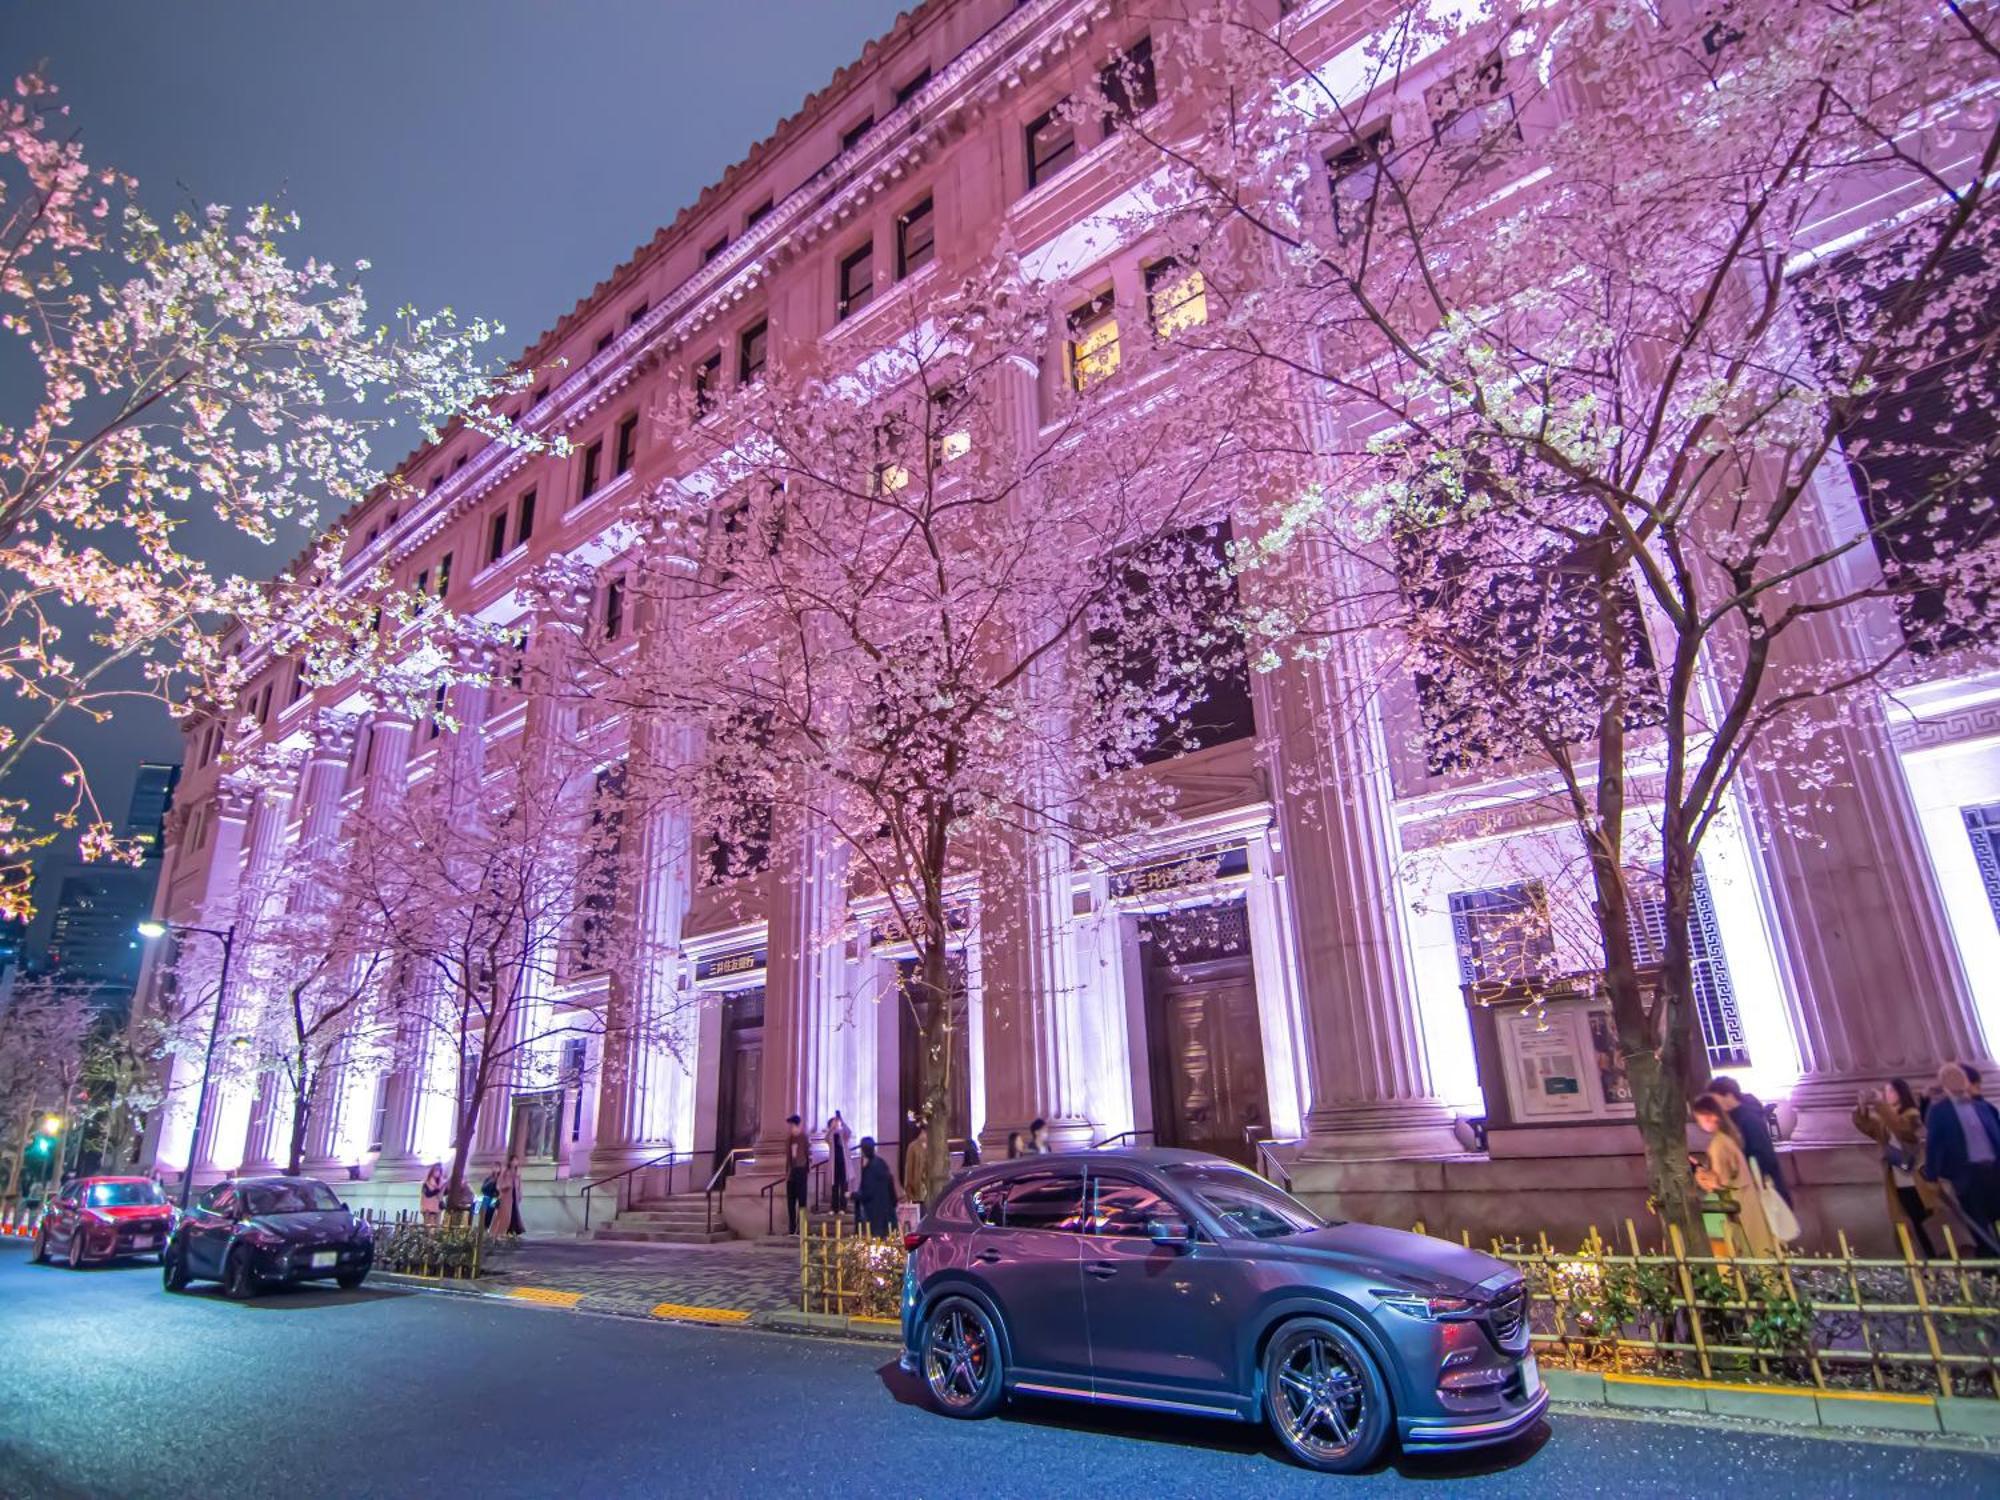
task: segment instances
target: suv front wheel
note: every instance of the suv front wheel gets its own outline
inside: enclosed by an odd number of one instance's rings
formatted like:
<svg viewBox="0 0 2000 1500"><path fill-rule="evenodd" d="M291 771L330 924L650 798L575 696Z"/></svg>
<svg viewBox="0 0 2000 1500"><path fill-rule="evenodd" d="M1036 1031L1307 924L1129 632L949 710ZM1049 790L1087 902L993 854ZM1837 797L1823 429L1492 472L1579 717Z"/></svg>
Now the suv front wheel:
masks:
<svg viewBox="0 0 2000 1500"><path fill-rule="evenodd" d="M999 1338L991 1318L979 1304L965 1297L944 1297L927 1315L921 1346L920 1374L932 1404L945 1415L968 1419L986 1417L999 1407L1004 1392L1004 1372Z"/></svg>
<svg viewBox="0 0 2000 1500"><path fill-rule="evenodd" d="M1292 1457L1309 1468L1331 1473L1352 1473L1366 1468L1379 1458L1393 1432L1393 1415L1386 1384L1374 1360L1352 1334L1325 1318L1302 1318L1284 1325L1271 1340L1264 1359L1264 1403L1269 1424Z"/></svg>

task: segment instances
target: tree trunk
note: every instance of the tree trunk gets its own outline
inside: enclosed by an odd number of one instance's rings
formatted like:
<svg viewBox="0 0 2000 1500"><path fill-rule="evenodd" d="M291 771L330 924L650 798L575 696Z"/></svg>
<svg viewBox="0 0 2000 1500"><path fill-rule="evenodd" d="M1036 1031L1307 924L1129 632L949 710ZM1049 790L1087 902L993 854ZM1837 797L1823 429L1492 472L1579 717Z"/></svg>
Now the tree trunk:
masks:
<svg viewBox="0 0 2000 1500"><path fill-rule="evenodd" d="M948 952L949 937L941 908L934 923L928 923L920 959L919 993L913 998L920 1021L919 1107L927 1130L925 1171L929 1187L924 1206L933 1203L951 1175L950 1152L952 1078L955 1020Z"/></svg>

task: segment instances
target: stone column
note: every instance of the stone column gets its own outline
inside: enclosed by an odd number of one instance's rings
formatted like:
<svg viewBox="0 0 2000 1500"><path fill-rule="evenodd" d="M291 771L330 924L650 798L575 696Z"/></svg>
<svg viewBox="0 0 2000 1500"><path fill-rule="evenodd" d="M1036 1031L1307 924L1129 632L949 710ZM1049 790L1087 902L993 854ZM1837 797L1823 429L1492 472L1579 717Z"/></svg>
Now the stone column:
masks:
<svg viewBox="0 0 2000 1500"><path fill-rule="evenodd" d="M196 1117L215 1005L223 1005L226 1024L228 997L209 992L181 1017L176 1028L182 1044L168 1063L166 1119L159 1150L169 1164L183 1164L201 1180L210 1141L195 1139ZM225 784L217 787L210 807L204 887L197 905L196 925L226 930L233 917L245 835L253 804L252 796ZM173 938L175 967L201 965L220 985L218 939L202 933L176 932ZM190 1003L176 978L174 1011L179 1014ZM211 1073L210 1111L204 1124L212 1126L215 1089ZM206 951L196 959L194 945L202 945ZM222 1065L218 1043L216 1068Z"/></svg>
<svg viewBox="0 0 2000 1500"><path fill-rule="evenodd" d="M194 1158L197 1176L213 1176L251 1161L259 1143L249 1140L254 1104L263 1081L245 1066L250 1055L246 1033L260 1026L269 996L262 992L255 969L255 946L264 918L273 911L275 895L273 890L291 807L290 793L268 787L256 792L246 834L246 856L228 924L236 934L230 985L215 1054L208 1112Z"/></svg>
<svg viewBox="0 0 2000 1500"><path fill-rule="evenodd" d="M1272 761L1285 870L1299 943L1310 1098L1304 1155L1331 1157L1399 1157L1457 1153L1450 1111L1432 1092L1395 871L1397 837L1391 813L1385 742L1376 697L1357 688L1367 680L1352 639L1338 645L1325 660L1288 663L1270 677Z"/></svg>
<svg viewBox="0 0 2000 1500"><path fill-rule="evenodd" d="M372 1108L373 1074L362 1069L350 1045L342 1048L339 1058L328 1062L308 1126L305 1171L316 1174L341 1173L349 1164L341 1158L370 1143L366 1140L354 1141L358 1122L351 1118L354 1111ZM374 714L364 733L361 803L364 812L377 811L403 795L407 785L409 755L414 726L408 716L386 712Z"/></svg>
<svg viewBox="0 0 2000 1500"><path fill-rule="evenodd" d="M682 932L691 893L691 824L686 803L667 779L694 759L698 735L686 725L655 719L640 724L628 768L628 803L636 820L624 872L628 888L621 917L629 938L611 972L592 1175L614 1173L672 1151L692 1151L697 1030L692 1005L682 1005Z"/></svg>
<svg viewBox="0 0 2000 1500"><path fill-rule="evenodd" d="M1003 1148L1007 1134L1043 1117L1053 1142L1064 1147L1087 1144L1097 1132L1090 1110L1084 1039L1083 992L1076 963L1070 847L1048 814L1060 808L1065 798L1065 769L1054 754L1063 738L1059 727L1044 740L1045 763L1033 769L1027 782L1040 788L1041 808L1030 812L1007 841L999 876L982 889L980 917L983 986L980 1002L986 1096L984 1148ZM1031 360L1006 359L992 376L996 435L1031 453L1040 433L1038 372ZM1067 666L1057 653L1039 663L1029 685L1030 714L1053 716L1063 712L1059 678Z"/></svg>
<svg viewBox="0 0 2000 1500"><path fill-rule="evenodd" d="M845 846L823 819L796 809L780 810L765 887L768 922L759 1165L781 1170L787 1117L797 1112L809 1127L824 1119L829 1102L821 1098L822 1050L829 1022L846 1002L845 932L847 900Z"/></svg>
<svg viewBox="0 0 2000 1500"><path fill-rule="evenodd" d="M455 1087L449 1050L436 1028L419 1019L406 1022L399 1017L392 1069L387 1078L382 1148L372 1175L385 1179L420 1179L437 1153L425 1149L437 1137L438 1112L453 1113ZM450 806L463 817L476 818L485 751L484 728L489 689L479 683L457 681L447 691L447 714L454 728L445 730L439 743L437 768ZM434 981L428 974L408 977L419 993L396 997L397 1006L421 1006ZM457 665L460 672L480 671L487 666L482 656L462 652Z"/></svg>

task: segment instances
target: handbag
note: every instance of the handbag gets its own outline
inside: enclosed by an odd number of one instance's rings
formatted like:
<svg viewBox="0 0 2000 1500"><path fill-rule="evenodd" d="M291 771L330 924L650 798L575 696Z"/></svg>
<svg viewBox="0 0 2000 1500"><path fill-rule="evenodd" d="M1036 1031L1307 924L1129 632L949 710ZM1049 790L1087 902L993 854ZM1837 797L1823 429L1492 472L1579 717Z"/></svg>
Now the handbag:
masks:
<svg viewBox="0 0 2000 1500"><path fill-rule="evenodd" d="M1791 1207L1764 1177L1759 1167L1753 1161L1749 1167L1757 1185L1767 1224L1778 1241L1782 1244L1797 1240L1801 1233L1801 1227Z"/></svg>

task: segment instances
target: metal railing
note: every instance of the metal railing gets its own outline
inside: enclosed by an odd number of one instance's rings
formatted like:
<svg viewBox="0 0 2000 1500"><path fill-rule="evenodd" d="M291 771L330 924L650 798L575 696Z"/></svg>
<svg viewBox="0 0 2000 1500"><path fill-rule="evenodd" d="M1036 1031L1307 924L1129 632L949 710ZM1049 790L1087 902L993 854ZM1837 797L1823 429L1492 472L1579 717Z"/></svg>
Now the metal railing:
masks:
<svg viewBox="0 0 2000 1500"><path fill-rule="evenodd" d="M1259 1138L1254 1141L1258 1174L1288 1193L1293 1190L1292 1174L1278 1153L1279 1146L1297 1144L1293 1141L1281 1142L1266 1138Z"/></svg>
<svg viewBox="0 0 2000 1500"><path fill-rule="evenodd" d="M1134 1129L1124 1131L1100 1141L1092 1143L1090 1149L1097 1150L1114 1148L1125 1142L1137 1144L1142 1137L1150 1142L1156 1140L1156 1132L1150 1129Z"/></svg>
<svg viewBox="0 0 2000 1500"><path fill-rule="evenodd" d="M713 1233L717 1200L723 1191L728 1177L732 1174L739 1159L754 1159L754 1148L738 1147L730 1150L724 1155L704 1188L704 1223L705 1233Z"/></svg>
<svg viewBox="0 0 2000 1500"><path fill-rule="evenodd" d="M695 1153L671 1151L614 1174L587 1182L582 1186L583 1232L589 1232L592 1212L591 1194L593 1190L613 1184L613 1218L630 1206L627 1195L629 1180L640 1173L666 1166L668 1173L668 1196L672 1195L672 1173L675 1166L683 1162L692 1164Z"/></svg>

